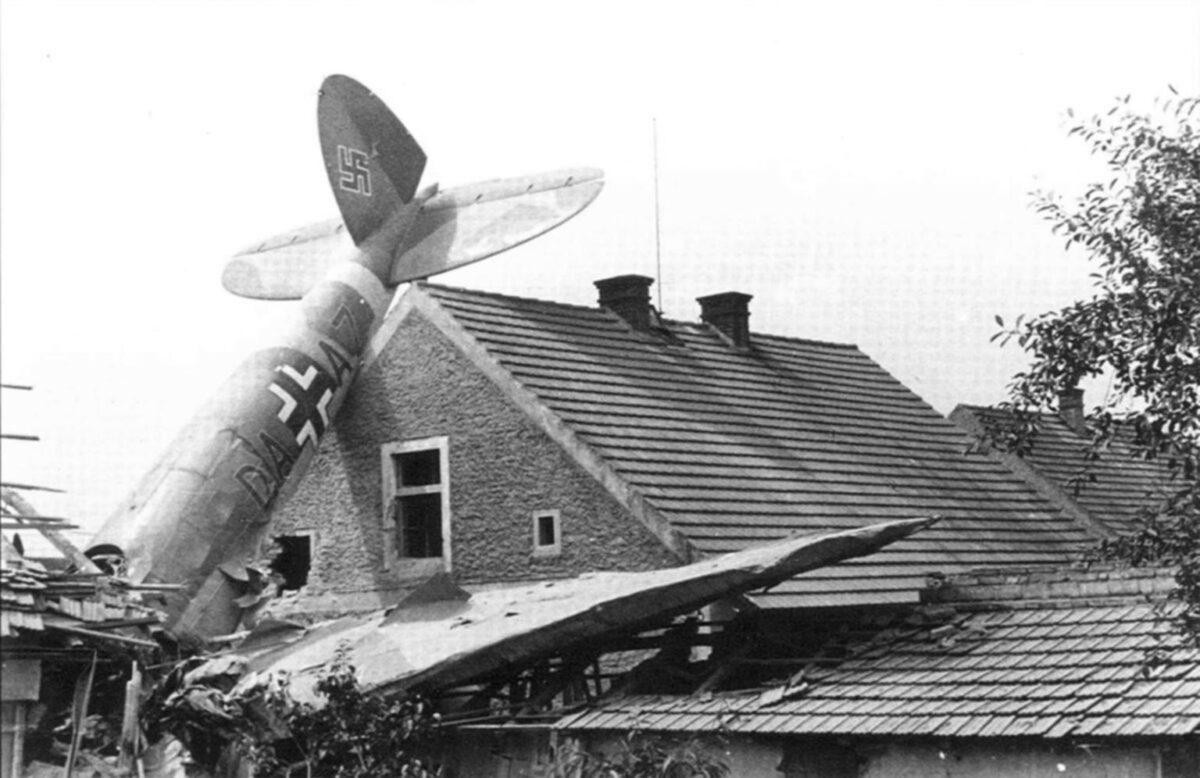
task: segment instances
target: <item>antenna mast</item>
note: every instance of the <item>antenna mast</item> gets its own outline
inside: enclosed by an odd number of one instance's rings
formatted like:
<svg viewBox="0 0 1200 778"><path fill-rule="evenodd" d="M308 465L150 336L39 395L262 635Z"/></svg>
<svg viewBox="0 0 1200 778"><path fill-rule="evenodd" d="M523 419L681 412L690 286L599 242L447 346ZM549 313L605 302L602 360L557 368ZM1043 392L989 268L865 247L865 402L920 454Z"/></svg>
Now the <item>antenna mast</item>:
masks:
<svg viewBox="0 0 1200 778"><path fill-rule="evenodd" d="M659 216L660 216L659 195L658 153L656 117L652 117L653 168L654 178L654 217L657 301L659 313L663 313L662 294L661 250Z"/></svg>

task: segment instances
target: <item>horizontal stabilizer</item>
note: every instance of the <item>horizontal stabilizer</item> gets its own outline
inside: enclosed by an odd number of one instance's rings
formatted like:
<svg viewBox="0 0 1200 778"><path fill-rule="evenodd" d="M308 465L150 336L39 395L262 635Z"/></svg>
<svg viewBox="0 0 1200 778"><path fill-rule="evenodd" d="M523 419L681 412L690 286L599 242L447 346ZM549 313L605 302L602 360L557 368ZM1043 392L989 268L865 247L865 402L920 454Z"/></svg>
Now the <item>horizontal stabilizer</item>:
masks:
<svg viewBox="0 0 1200 778"><path fill-rule="evenodd" d="M397 249L389 281L394 284L425 278L486 258L545 233L574 216L595 198L603 186L603 172L595 169L573 169L532 176L497 180L460 187L429 196L422 204L407 237ZM254 299L297 300L326 275L330 266L353 250L354 242L341 219L334 219L282 233L243 249L228 262L222 277L223 286L233 294Z"/></svg>
<svg viewBox="0 0 1200 778"><path fill-rule="evenodd" d="M491 181L445 191L425 201L393 265L390 281L396 283L429 277L488 257L534 238L563 223L587 206L599 193L603 185L603 172L596 169L576 169L525 177Z"/></svg>
<svg viewBox="0 0 1200 778"><path fill-rule="evenodd" d="M325 277L330 266L353 249L353 242L341 219L334 219L280 234L245 249L233 257L227 264L222 276L222 285L233 294L254 299L283 300L299 299L313 286Z"/></svg>

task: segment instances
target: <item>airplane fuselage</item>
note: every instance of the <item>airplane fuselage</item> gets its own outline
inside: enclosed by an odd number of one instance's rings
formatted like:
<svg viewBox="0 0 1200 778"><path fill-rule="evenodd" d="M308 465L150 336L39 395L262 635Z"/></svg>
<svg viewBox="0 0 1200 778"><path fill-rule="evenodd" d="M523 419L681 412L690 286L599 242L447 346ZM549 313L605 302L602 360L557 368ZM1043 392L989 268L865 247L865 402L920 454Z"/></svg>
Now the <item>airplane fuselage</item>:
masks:
<svg viewBox="0 0 1200 778"><path fill-rule="evenodd" d="M366 347L384 317L391 295L378 276L364 265L372 265L368 252L352 261L339 264L301 300L297 325L275 347L258 351L245 360L173 444L170 451L97 535L92 547L113 546L124 556L127 575L133 580L152 583L184 583L183 590L168 597L168 609L175 632L213 635L235 629L241 610L233 601L247 594L249 574L245 567L260 550L273 505L297 483L346 397Z"/></svg>
<svg viewBox="0 0 1200 778"><path fill-rule="evenodd" d="M318 101L318 124L326 174L343 219L332 227L306 228L259 244L229 261L221 281L230 292L258 299L300 299L298 322L275 346L251 354L181 434L131 496L105 523L86 553L118 559L130 581L178 586L166 597L167 627L180 636L208 637L233 632L265 583L251 570L262 554L272 512L294 490L347 396L371 338L383 322L395 285L484 259L533 238L566 221L591 202L601 189L601 171L585 169L480 184L439 194L435 185L417 193L426 158L418 144L380 99L352 78L334 75L323 82Z"/></svg>

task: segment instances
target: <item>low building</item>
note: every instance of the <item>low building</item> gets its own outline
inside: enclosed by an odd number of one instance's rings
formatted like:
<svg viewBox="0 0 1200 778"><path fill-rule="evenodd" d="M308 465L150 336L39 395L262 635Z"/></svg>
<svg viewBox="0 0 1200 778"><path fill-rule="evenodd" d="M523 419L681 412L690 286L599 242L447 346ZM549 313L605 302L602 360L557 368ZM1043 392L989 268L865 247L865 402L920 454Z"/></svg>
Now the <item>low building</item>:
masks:
<svg viewBox="0 0 1200 778"><path fill-rule="evenodd" d="M69 555L37 561L22 554L18 540L0 536L0 711L3 723L0 776L20 778L35 767L39 774L78 774L65 767L67 761L83 769L91 766L93 742L85 741L84 731L100 729L88 723L88 717L116 719L120 753L97 769L114 768L118 762L130 769L144 750L136 713L141 688L130 680L140 677L140 668L160 650L151 633L160 623L160 614L142 603L139 595L123 581L101 573L68 544ZM27 503L6 488L2 496L6 523L27 530L27 536L41 531L58 539L55 520L21 514ZM127 689L132 689L133 700L126 702ZM74 569L71 560L88 567ZM122 705L128 722L122 727Z"/></svg>
<svg viewBox="0 0 1200 778"><path fill-rule="evenodd" d="M1112 440L1099 450L1093 450L1091 432L1085 427L1083 390L1072 389L1059 396L1057 413L1035 413L1031 419L1037 429L1027 451L1020 454L1004 451L989 443L990 439L1011 430L1016 422L1011 411L999 408L961 404L948 417L965 430L1024 482L1058 507L1106 534L1125 532L1134 527L1139 513L1160 503L1177 487L1167 462L1139 457L1132 443L1132 432L1127 428L1118 428Z"/></svg>
<svg viewBox="0 0 1200 778"><path fill-rule="evenodd" d="M687 694L654 694L652 684L563 716L552 726L558 738L579 737L589 749L608 748L625 732L702 735L724 740L734 775L803 777L902 776L1114 775L1177 778L1195 775L1200 761L1200 649L1184 645L1161 598L1173 582L1155 570L1025 570L989 571L932 580L923 605L887 617L846 615L819 623L760 621L739 639L753 650L734 649L714 658L698 677L709 678L727 662L736 665L718 686ZM514 730L497 726L493 737L514 737Z"/></svg>

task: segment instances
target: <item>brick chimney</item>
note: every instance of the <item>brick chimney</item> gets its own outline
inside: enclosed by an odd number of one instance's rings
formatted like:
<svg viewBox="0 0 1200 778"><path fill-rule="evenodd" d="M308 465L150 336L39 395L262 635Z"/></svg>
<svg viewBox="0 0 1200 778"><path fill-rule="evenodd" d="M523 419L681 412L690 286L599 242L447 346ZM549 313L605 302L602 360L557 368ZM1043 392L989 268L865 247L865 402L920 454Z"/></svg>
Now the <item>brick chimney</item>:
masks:
<svg viewBox="0 0 1200 778"><path fill-rule="evenodd" d="M594 282L599 292L599 305L610 310L624 320L635 330L648 330L653 321L649 290L654 280L645 276L629 274L598 280Z"/></svg>
<svg viewBox="0 0 1200 778"><path fill-rule="evenodd" d="M752 295L731 291L696 298L701 307L701 320L719 330L729 338L737 347L746 348L750 347L750 333L748 323L749 316L748 303L752 299Z"/></svg>
<svg viewBox="0 0 1200 778"><path fill-rule="evenodd" d="M1061 391L1058 398L1058 413L1060 417L1070 429L1079 434L1084 434L1086 430L1084 419L1083 390L1079 388L1072 388Z"/></svg>

